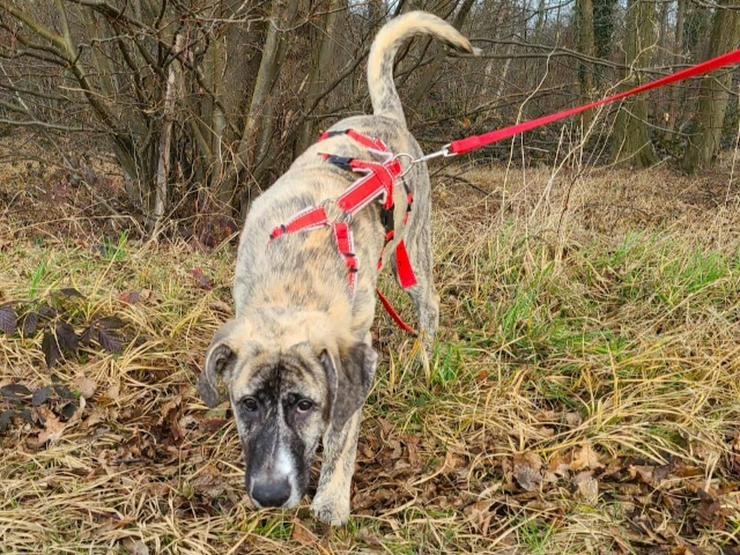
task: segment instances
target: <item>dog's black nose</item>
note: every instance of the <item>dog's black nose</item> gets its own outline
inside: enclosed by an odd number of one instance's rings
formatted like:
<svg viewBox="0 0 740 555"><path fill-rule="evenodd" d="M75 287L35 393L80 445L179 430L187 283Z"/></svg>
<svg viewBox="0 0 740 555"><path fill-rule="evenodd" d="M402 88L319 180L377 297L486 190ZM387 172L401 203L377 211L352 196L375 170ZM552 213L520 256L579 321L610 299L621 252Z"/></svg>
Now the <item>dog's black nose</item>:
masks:
<svg viewBox="0 0 740 555"><path fill-rule="evenodd" d="M291 495L291 485L287 478L274 481L254 482L251 493L251 498L262 507L279 507L286 503Z"/></svg>

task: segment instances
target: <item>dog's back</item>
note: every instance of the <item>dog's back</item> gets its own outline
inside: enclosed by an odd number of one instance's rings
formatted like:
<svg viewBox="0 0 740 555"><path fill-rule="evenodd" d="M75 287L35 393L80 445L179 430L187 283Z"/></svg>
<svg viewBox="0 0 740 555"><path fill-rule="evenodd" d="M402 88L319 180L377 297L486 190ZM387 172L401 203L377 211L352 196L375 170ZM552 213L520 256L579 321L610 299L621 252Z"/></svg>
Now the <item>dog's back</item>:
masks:
<svg viewBox="0 0 740 555"><path fill-rule="evenodd" d="M326 230L296 235L266 246L269 231L288 220L297 212L339 196L357 177L322 160L319 154L323 152L363 159L369 156L365 149L347 137L339 135L309 147L271 188L256 200L247 216L239 250L234 291L237 314L250 305L272 306L287 303L303 308L324 310L328 305L338 312L351 311L347 316L354 330L369 329L373 316L375 283L377 279L376 263L383 245L384 232L375 206L369 207L354 218L355 235L362 238L356 246L360 263L358 285L354 302L337 292L346 290L346 272L343 264L337 262L337 254ZM393 80L393 63L399 48L405 40L416 35L432 35L454 49L471 53L476 51L467 39L448 23L434 15L415 10L393 19L379 31L371 47L367 66L368 86L374 114L350 117L335 124L331 130L353 129L383 140L393 152L420 156L422 151L407 129L400 99ZM426 171L416 166L406 177L414 186L420 214L428 208L429 184ZM405 210L406 198L399 187L398 211Z"/></svg>

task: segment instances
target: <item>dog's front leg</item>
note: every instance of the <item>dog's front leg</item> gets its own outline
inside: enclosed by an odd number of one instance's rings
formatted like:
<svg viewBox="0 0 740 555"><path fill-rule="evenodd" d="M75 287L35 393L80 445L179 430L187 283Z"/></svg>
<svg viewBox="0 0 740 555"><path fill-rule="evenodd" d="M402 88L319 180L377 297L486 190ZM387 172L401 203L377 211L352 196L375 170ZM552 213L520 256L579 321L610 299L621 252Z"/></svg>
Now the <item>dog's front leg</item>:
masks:
<svg viewBox="0 0 740 555"><path fill-rule="evenodd" d="M362 410L358 409L346 422L342 430L337 431L330 428L324 436L324 442L323 460L317 492L311 506L314 515L323 522L337 526L345 524L350 516L350 504L351 482L354 471L357 443Z"/></svg>

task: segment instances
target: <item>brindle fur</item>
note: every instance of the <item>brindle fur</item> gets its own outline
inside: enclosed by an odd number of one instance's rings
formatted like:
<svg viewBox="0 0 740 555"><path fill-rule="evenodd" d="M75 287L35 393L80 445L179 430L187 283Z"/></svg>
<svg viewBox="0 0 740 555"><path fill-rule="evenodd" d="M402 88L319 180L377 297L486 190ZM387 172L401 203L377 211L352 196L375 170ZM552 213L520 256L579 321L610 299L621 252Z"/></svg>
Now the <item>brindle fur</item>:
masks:
<svg viewBox="0 0 740 555"><path fill-rule="evenodd" d="M293 234L269 242L269 232L301 210L335 199L358 177L321 160L321 152L372 160L372 154L344 135L338 135L309 147L271 188L254 202L246 219L239 246L234 289L235 319L225 325L216 335L206 357L206 367L198 386L207 405L214 406L228 397L231 401L245 455L247 488L254 500L254 485L290 483L290 497L280 505L289 508L300 502L306 488L310 466L319 441L323 442L323 464L312 510L324 522L339 525L347 521L350 511L350 493L361 412L375 374L377 355L372 348L369 333L375 310L375 288L378 276L377 263L383 244L384 232L376 203L361 211L352 222L359 268L355 297L349 292L345 265L337 252L329 229ZM407 129L392 75L393 60L402 41L415 34L430 34L461 51L474 52L469 42L445 21L424 12L411 12L388 23L375 38L368 61L368 82L375 115L350 117L334 125L331 130L352 129L383 140L393 152L419 157L422 151ZM405 239L418 284L408 291L417 309L419 327L427 350L432 344L438 326L439 302L432 280L430 181L425 165L417 163L402 178L413 192L414 206L407 226L401 225L408 204L402 184L395 188L396 241ZM315 404L308 414L300 413L293 402L304 397ZM246 410L248 396L257 400L258 412ZM386 250L386 261L393 265L394 242ZM400 160L407 168L408 158Z"/></svg>

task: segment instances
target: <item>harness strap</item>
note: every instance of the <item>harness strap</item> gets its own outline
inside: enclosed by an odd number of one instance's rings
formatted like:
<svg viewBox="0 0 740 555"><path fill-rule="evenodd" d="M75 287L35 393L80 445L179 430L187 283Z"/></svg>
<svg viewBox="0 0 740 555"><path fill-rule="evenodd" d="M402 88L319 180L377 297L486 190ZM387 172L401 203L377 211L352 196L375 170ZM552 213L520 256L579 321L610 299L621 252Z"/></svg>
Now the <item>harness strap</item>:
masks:
<svg viewBox="0 0 740 555"><path fill-rule="evenodd" d="M336 199L336 206L346 215L351 217L377 199L381 201L381 219L385 232L385 241L377 267L379 271L382 267L383 253L386 247L395 237L394 208L394 193L395 181L401 174L403 169L399 161L394 158L382 140L370 138L349 128L349 130L325 132L319 139L321 141L344 134L366 148L385 155L385 162L381 163L322 153L320 154L323 159L344 170L364 173L365 175L356 181L341 195ZM359 261L354 249L352 230L348 221L330 221L326 209L322 206L307 208L294 216L288 223L276 227L270 234L270 239L274 240L284 235L308 231L331 226L337 250L344 260L350 292L354 297L359 269ZM404 241L400 241L396 248L396 268L399 281L405 290L417 284ZM381 303L394 321L406 332L416 335L415 330L404 322L385 296L377 289ZM408 186L404 183L408 203L404 219L406 225L410 213L413 196Z"/></svg>
<svg viewBox="0 0 740 555"><path fill-rule="evenodd" d="M396 266L399 282L404 289L409 289L417 284L417 280L411 264L409 256L406 248L405 241L400 241L396 248Z"/></svg>
<svg viewBox="0 0 740 555"><path fill-rule="evenodd" d="M339 197L336 202L338 207L347 214L354 215L371 203L377 198L385 195L384 204L388 198L392 198L393 188L393 177L387 169L381 164L372 164L368 174L364 177L355 182L352 186Z"/></svg>
<svg viewBox="0 0 740 555"><path fill-rule="evenodd" d="M338 135L346 135L361 145L367 148L383 152L389 152L388 148L382 140L377 138L372 138L357 132L352 129L346 129L348 130L334 131L329 131L325 132L320 136L319 141L323 141Z"/></svg>
<svg viewBox="0 0 740 555"><path fill-rule="evenodd" d="M349 287L353 296L356 288L357 275L359 266L358 256L354 253L354 248L353 235L348 223L334 223L332 226L337 247L338 252L344 257L346 267L347 267Z"/></svg>
<svg viewBox="0 0 740 555"><path fill-rule="evenodd" d="M281 225L274 228L270 235L270 239L275 239L285 234L289 234L314 230L328 226L328 217L323 207L314 207L302 211L297 214L286 224Z"/></svg>

